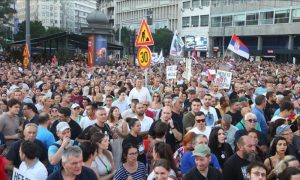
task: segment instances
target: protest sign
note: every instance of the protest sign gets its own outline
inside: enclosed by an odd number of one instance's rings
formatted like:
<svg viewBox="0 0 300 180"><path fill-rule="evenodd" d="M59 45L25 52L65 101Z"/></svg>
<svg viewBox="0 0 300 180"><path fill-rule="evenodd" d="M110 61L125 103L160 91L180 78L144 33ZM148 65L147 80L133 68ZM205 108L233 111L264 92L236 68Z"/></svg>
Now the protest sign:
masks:
<svg viewBox="0 0 300 180"><path fill-rule="evenodd" d="M177 66L175 65L171 66L167 66L166 69L167 75L167 79L176 79L177 71Z"/></svg>
<svg viewBox="0 0 300 180"><path fill-rule="evenodd" d="M229 89L231 84L232 74L232 73L227 71L217 70L216 79L215 77L215 82L219 87L220 88L225 89Z"/></svg>

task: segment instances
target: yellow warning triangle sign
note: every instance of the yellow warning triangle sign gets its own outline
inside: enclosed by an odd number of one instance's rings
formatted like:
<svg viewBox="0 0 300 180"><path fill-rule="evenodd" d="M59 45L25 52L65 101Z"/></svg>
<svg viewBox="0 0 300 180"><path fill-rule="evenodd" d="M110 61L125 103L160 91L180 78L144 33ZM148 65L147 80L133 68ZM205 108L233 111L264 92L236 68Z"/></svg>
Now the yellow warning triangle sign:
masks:
<svg viewBox="0 0 300 180"><path fill-rule="evenodd" d="M135 46L143 46L154 45L154 43L151 32L145 19L143 19L141 24L138 36L135 43Z"/></svg>

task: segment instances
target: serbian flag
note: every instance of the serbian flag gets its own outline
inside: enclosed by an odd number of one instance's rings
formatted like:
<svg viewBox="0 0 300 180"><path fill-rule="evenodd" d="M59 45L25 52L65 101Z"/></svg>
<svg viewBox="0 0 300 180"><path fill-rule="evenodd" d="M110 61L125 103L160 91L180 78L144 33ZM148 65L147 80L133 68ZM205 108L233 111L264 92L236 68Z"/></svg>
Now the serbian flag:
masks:
<svg viewBox="0 0 300 180"><path fill-rule="evenodd" d="M249 50L245 44L234 34L234 36L233 34L230 42L228 48L230 50L236 54L243 57L247 59L249 59Z"/></svg>
<svg viewBox="0 0 300 180"><path fill-rule="evenodd" d="M213 78L209 71L208 67L204 67L202 73L201 74L208 77L208 81L212 81L213 79Z"/></svg>

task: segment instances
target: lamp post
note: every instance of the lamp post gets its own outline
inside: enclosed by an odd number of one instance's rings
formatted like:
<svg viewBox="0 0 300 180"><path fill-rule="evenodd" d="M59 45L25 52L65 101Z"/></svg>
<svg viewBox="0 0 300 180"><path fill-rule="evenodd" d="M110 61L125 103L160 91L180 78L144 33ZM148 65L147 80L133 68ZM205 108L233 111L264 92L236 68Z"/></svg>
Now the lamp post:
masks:
<svg viewBox="0 0 300 180"><path fill-rule="evenodd" d="M30 36L30 0L26 0L26 43L28 47L29 57L28 56L29 65L29 69L31 69L31 51Z"/></svg>

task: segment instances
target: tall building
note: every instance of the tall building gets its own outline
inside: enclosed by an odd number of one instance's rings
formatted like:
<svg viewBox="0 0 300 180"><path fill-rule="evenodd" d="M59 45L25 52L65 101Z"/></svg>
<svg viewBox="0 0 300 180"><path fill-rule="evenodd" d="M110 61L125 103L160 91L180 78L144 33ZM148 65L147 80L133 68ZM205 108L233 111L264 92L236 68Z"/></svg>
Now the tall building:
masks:
<svg viewBox="0 0 300 180"><path fill-rule="evenodd" d="M173 31L177 29L178 19L178 6L179 0L121 0L114 0L113 3L110 0L109 8L114 9L107 12L113 13L113 16L109 16L114 19L114 26L117 30L120 26L124 27L128 27L130 29L138 29L140 25L142 19L148 17L146 16L151 16L152 20L153 20L152 25L149 26L151 30L163 28L167 28ZM114 4L114 8L110 6Z"/></svg>
<svg viewBox="0 0 300 180"><path fill-rule="evenodd" d="M78 0L31 0L30 5L30 13L31 21L41 21L44 27L48 28L51 27L56 27L64 29L67 31L71 32L80 33L80 26L87 26L86 18L88 14L96 9L96 0L84 0L86 1ZM21 22L25 20L25 0L17 0L16 7L18 12L17 16L18 16Z"/></svg>
<svg viewBox="0 0 300 180"><path fill-rule="evenodd" d="M178 31L180 35L185 41L185 51L193 52L194 48L195 48L197 52L197 56L205 57L209 55L208 50L209 42L208 44L209 31L209 27L210 5L210 0L182 0L179 6L180 11L178 21L179 21L178 26Z"/></svg>
<svg viewBox="0 0 300 180"><path fill-rule="evenodd" d="M109 21L109 25L112 27L114 27L114 23L115 13L114 15L115 9L115 5L116 5L114 0L105 0L100 2L100 6L99 9L107 16Z"/></svg>
<svg viewBox="0 0 300 180"><path fill-rule="evenodd" d="M222 49L226 50L232 34L237 34L250 50L250 55L261 57L271 60L275 59L278 60L287 60L292 61L292 58L300 59L300 2L293 0L234 0L236 1L228 0L222 1L216 0L212 0L211 11L209 35L212 41L213 46L215 50L219 49L222 53Z"/></svg>

